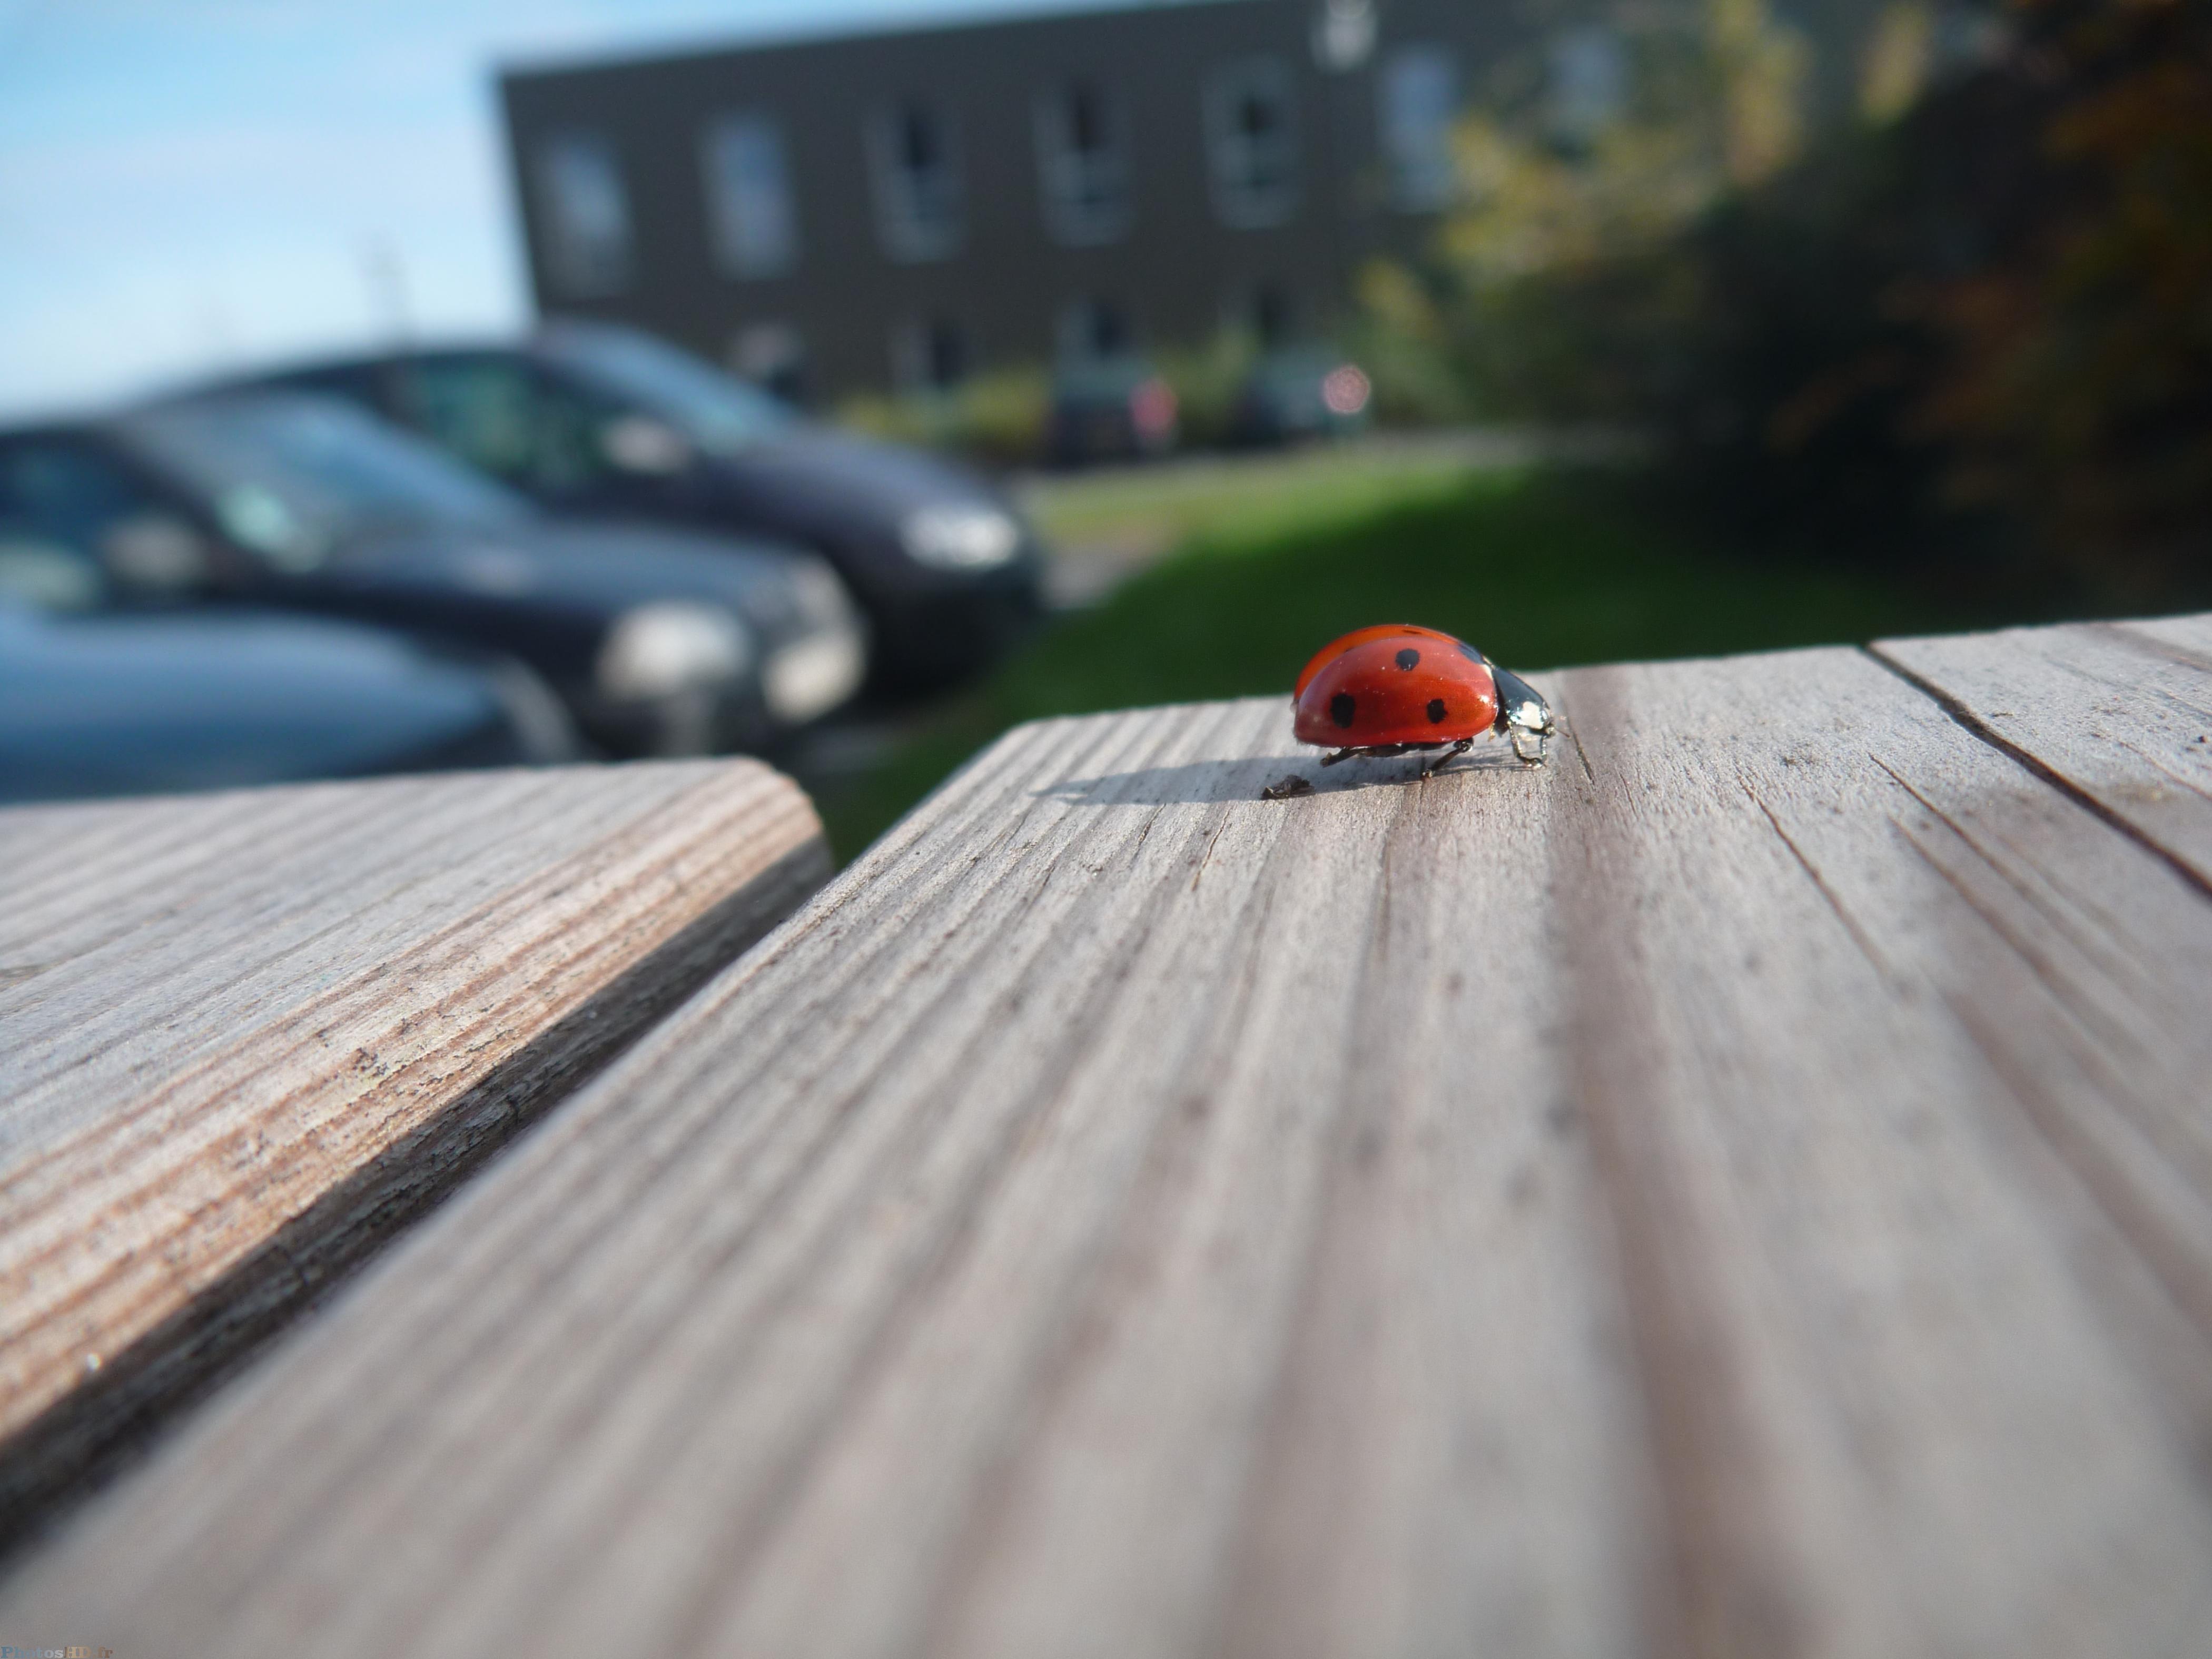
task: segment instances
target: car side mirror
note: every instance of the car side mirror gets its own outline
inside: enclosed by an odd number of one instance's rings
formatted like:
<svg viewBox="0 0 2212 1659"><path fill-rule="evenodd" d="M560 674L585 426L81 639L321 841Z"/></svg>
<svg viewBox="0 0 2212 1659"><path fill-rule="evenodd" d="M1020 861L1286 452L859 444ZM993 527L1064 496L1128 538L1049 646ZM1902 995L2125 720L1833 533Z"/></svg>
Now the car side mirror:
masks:
<svg viewBox="0 0 2212 1659"><path fill-rule="evenodd" d="M100 557L109 576L119 587L143 594L174 598L211 586L216 575L215 562L207 539L185 521L167 514L148 513L130 516L110 526L100 539Z"/></svg>
<svg viewBox="0 0 2212 1659"><path fill-rule="evenodd" d="M648 416L630 414L608 421L599 431L600 448L610 463L623 471L647 476L664 477L683 471L694 459L694 447L684 434L668 423Z"/></svg>

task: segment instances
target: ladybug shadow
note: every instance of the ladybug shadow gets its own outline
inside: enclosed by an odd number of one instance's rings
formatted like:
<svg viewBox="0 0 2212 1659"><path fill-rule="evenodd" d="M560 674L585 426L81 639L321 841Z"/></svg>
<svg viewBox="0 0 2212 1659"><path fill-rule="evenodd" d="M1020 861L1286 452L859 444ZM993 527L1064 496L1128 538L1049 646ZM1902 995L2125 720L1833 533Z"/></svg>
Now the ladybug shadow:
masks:
<svg viewBox="0 0 2212 1659"><path fill-rule="evenodd" d="M1324 769L1317 754L1188 763L1066 780L1033 792L1039 798L1098 805L1156 805L1263 799L1262 792L1298 778L1310 787L1271 799L1283 802L1370 788L1399 788L1419 783L1422 766L1435 757L1417 755L1376 759L1356 757ZM1527 769L1502 745L1499 750L1457 756L1435 776L1442 783L1462 774L1523 771Z"/></svg>

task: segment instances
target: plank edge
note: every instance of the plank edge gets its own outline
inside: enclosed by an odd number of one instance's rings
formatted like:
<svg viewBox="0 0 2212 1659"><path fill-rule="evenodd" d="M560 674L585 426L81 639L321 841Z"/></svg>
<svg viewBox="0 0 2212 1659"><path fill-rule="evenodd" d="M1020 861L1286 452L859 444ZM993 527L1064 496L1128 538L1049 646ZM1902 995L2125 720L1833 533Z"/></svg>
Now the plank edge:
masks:
<svg viewBox="0 0 2212 1659"><path fill-rule="evenodd" d="M189 1304L118 1353L101 1357L98 1371L0 1445L0 1561L49 1535L85 1500L143 1458L199 1404L330 1298L406 1232L726 967L773 931L830 878L832 859L818 825L807 838L536 1036L421 1125L325 1192Z"/></svg>

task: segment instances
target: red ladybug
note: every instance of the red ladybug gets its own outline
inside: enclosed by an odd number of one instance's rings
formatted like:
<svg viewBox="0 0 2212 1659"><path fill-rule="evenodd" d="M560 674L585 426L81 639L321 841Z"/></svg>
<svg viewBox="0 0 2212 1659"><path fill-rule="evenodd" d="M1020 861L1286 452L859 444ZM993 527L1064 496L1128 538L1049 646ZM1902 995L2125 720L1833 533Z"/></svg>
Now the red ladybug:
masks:
<svg viewBox="0 0 2212 1659"><path fill-rule="evenodd" d="M1505 736L1523 763L1542 763L1545 740L1556 731L1547 704L1525 681L1488 661L1479 650L1445 633L1410 624L1385 624L1353 630L1326 646L1308 662L1294 687L1294 734L1300 742L1339 748L1321 763L1327 766L1355 756L1382 757L1441 748L1448 751L1424 766L1423 777L1470 748L1475 737L1491 731Z"/></svg>

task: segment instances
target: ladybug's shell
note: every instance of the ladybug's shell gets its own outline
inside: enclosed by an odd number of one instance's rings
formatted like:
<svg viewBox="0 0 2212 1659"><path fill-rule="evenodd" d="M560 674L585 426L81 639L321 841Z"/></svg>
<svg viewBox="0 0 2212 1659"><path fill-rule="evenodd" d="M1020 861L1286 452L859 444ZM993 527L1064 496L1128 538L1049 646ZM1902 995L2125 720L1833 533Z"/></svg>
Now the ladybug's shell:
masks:
<svg viewBox="0 0 2212 1659"><path fill-rule="evenodd" d="M1489 665L1472 647L1434 630L1401 626L1360 629L1326 647L1302 676L1295 696L1294 736L1301 742L1329 746L1358 747L1442 744L1474 737L1492 730L1498 710L1496 686Z"/></svg>
<svg viewBox="0 0 2212 1659"><path fill-rule="evenodd" d="M1408 642L1425 652L1425 641L1455 647L1479 662L1486 660L1479 651L1446 633L1417 625L1402 623L1384 623L1356 629L1333 641L1310 658L1296 681L1293 690L1293 702L1301 696L1312 679L1327 663L1353 647L1370 641L1400 635L1414 636Z"/></svg>

